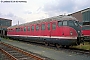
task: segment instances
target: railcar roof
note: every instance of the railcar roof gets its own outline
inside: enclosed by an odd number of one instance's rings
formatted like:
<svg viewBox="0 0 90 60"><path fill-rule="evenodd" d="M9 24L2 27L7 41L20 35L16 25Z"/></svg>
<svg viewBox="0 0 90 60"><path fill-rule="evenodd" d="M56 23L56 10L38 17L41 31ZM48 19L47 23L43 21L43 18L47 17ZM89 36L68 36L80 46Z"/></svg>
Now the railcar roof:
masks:
<svg viewBox="0 0 90 60"><path fill-rule="evenodd" d="M53 17L50 18L47 18L35 21L31 22L18 25L15 25L7 28L12 28L20 26L24 26L32 24L38 24L42 22L46 22L55 21L68 20L76 20L76 18L71 16L61 15Z"/></svg>

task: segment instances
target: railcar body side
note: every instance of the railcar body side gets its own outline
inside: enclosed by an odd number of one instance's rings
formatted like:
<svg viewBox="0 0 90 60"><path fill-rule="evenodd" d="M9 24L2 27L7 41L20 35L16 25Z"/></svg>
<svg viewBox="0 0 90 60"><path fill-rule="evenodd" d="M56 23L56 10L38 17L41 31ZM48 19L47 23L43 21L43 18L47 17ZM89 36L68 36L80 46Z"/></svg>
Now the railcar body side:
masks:
<svg viewBox="0 0 90 60"><path fill-rule="evenodd" d="M49 18L49 21L48 19L44 20L41 22L41 19L38 23L38 21L25 24L16 26L9 27L8 29L7 36L15 38L22 40L26 40L32 42L39 42L51 44L52 42L52 44L56 44L66 46L76 45L80 43L80 39L79 41L78 37L81 37L81 30L79 25L78 24L78 23L75 18L70 17L72 16L69 17L65 16L61 17L57 16L59 17L54 18L56 17Z"/></svg>
<svg viewBox="0 0 90 60"><path fill-rule="evenodd" d="M82 33L84 37L85 42L86 41L89 41L90 43L90 25L85 25L83 26L82 27Z"/></svg>

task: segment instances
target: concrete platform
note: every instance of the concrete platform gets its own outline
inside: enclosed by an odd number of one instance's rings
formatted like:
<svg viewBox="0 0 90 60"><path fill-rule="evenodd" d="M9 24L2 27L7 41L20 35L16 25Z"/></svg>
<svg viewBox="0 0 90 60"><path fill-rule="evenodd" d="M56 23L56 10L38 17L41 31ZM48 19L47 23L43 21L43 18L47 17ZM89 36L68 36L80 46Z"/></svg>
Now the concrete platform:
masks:
<svg viewBox="0 0 90 60"><path fill-rule="evenodd" d="M90 56L88 56L84 54L80 54L71 52L67 52L62 50L58 51L53 49L45 48L46 47L39 46L28 44L22 42L11 40L2 39L1 41L12 45L15 46L19 47L26 50L31 51L31 52L39 54L43 56L48 57L55 60L90 60Z"/></svg>

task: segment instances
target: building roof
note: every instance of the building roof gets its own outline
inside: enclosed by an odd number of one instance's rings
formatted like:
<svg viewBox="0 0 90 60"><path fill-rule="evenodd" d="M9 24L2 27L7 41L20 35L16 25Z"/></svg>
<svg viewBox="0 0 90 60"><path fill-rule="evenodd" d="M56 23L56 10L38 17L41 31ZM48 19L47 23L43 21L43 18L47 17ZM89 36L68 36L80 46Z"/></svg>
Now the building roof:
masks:
<svg viewBox="0 0 90 60"><path fill-rule="evenodd" d="M90 8L87 8L82 10L72 13L67 15L69 16L73 14L81 12L82 13L86 11L90 10Z"/></svg>
<svg viewBox="0 0 90 60"><path fill-rule="evenodd" d="M6 20L13 21L11 19L0 18L0 20Z"/></svg>

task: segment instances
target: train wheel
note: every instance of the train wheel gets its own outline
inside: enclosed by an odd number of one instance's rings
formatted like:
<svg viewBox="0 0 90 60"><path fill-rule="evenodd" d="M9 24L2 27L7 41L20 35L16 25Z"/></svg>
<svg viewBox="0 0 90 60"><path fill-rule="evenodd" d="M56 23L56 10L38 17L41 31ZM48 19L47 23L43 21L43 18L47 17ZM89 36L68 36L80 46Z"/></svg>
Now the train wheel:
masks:
<svg viewBox="0 0 90 60"><path fill-rule="evenodd" d="M65 45L60 46L63 47L65 47Z"/></svg>
<svg viewBox="0 0 90 60"><path fill-rule="evenodd" d="M69 46L66 46L66 48L69 48Z"/></svg>
<svg viewBox="0 0 90 60"><path fill-rule="evenodd" d="M49 46L49 43L47 42L45 42L45 46Z"/></svg>
<svg viewBox="0 0 90 60"><path fill-rule="evenodd" d="M60 48L60 45L58 44L55 45L57 46L55 47Z"/></svg>

